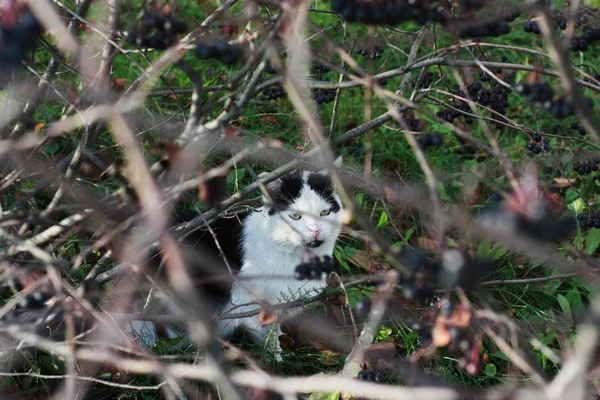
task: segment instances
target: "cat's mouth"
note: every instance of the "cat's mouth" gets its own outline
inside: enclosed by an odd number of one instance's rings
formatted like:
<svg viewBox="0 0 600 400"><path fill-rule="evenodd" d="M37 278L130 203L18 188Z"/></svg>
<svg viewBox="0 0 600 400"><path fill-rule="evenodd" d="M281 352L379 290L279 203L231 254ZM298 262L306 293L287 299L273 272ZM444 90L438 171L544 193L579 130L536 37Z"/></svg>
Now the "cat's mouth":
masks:
<svg viewBox="0 0 600 400"><path fill-rule="evenodd" d="M307 247L312 248L317 248L321 246L324 242L325 241L321 240L316 239L312 241L308 243L307 242Z"/></svg>

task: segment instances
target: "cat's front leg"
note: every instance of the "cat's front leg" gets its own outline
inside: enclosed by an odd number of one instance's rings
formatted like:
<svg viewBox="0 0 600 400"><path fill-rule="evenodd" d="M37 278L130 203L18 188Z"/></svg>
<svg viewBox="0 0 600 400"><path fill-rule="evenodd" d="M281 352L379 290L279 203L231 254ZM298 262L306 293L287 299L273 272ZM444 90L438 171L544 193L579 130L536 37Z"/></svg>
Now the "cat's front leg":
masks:
<svg viewBox="0 0 600 400"><path fill-rule="evenodd" d="M282 362L282 355L281 357L282 349L280 343L279 338L283 333L279 321L276 322L270 325L261 325L258 315L254 317L247 318L242 323L245 327L247 332L250 336L251 340L256 343L263 344L264 349L274 353L277 362Z"/></svg>

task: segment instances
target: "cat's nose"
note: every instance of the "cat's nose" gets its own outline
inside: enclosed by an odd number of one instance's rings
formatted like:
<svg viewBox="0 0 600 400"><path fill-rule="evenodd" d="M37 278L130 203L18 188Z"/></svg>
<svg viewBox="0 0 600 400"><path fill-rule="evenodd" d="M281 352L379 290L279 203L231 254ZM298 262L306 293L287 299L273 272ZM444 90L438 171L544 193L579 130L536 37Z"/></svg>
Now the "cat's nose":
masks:
<svg viewBox="0 0 600 400"><path fill-rule="evenodd" d="M316 229L312 230L311 229L311 234L314 239L317 239L318 238L320 234L320 230Z"/></svg>

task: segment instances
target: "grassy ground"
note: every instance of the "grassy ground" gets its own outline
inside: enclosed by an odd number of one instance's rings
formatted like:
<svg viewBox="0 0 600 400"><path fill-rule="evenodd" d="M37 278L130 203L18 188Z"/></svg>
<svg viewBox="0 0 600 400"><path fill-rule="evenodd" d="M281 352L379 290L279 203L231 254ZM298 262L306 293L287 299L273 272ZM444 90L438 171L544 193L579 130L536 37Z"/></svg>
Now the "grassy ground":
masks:
<svg viewBox="0 0 600 400"><path fill-rule="evenodd" d="M491 304L512 317L533 337L560 353L563 341L573 340L573 321L590 301L590 290L583 279L574 278L541 283L491 286L485 293L474 293L472 299L476 302ZM430 101L422 101L427 113L416 114L426 122L426 131L444 134L444 146L427 150L427 159L440 181L440 196L446 206L466 208L475 214L490 205L492 193L509 187L508 179L501 168L499 159L488 154L470 153L452 132L433 116L441 107ZM526 153L527 135L515 129L489 125L503 152L516 167L532 161L540 166L542 184L550 184L563 172L580 182L575 187L558 191L563 212L584 212L584 199L591 204L596 203L598 180L595 175L580 177L573 172L570 162L580 152L596 149L587 136L583 141L548 137L551 151L531 159ZM280 139L289 150L298 150L307 145L296 111L287 98L269 101L258 95L233 124L260 136ZM424 182L424 175L399 126L389 123L372 131L374 174L408 182ZM192 97L188 95L151 97L132 118L147 157L155 162L162 154L155 150L158 139L172 134L162 121L182 123ZM515 374L505 354L485 341L481 351L486 362L479 374L471 376L458 369L456 355L442 351L426 364L427 369L449 381L473 387L484 387L504 381ZM405 65L414 37L379 27L373 38L364 26L349 24L344 49L364 47L372 40L385 48L382 58L373 62L353 54L362 67L373 74ZM355 190L354 197L371 216L378 228L393 244L416 246L427 233L420 216L409 211L388 216L380 200ZM486 279L516 279L548 276L555 272L552 266L510 253L501 245L473 242L474 249L479 255L493 258L499 267ZM533 108L515 94L511 94L508 116L525 127L550 135L580 138L569 130L575 116L559 122L543 110ZM339 371L346 355L307 348L285 354L283 365L277 366L278 373L292 375ZM333 136L366 122L365 89L355 88L341 91ZM118 54L114 61L113 79L127 88L160 53L152 52L148 54ZM519 51L482 46L469 48L481 59L500 61L504 56L511 63L555 69L550 59ZM420 337L400 321L389 321L381 326L378 341L392 340L400 351L409 354L420 348ZM366 271L357 256L364 253L364 247L357 241L344 239L336 252L343 276L360 275ZM240 66L228 69L215 62L200 62L188 54L184 60L200 72L206 85L224 84ZM523 32L519 23L525 20L522 15L514 24L511 34L487 42L545 51L543 41L537 36ZM361 170L364 159L365 138L361 137L339 150L350 169ZM335 42L342 44L343 28L335 15L311 12L311 22L316 27L334 27L326 33ZM572 254L573 249L595 253L593 243L597 230L579 233L557 250L564 254ZM36 122L48 123L57 119L65 112L64 101L47 100L40 105L33 118ZM427 36L417 55L422 56L453 43L451 36L437 28ZM189 79L178 67L170 67L154 88L175 88L192 86ZM44 145L47 156L58 159L76 147L80 133ZM192 0L180 0L178 4L183 18L191 25L208 15L205 7ZM111 160L122 156L106 131L90 146L95 153ZM463 191L473 170L481 175L478 199L471 205L464 205ZM447 90L456 82L451 67L429 67L439 81L435 88ZM230 192L254 180L248 168L241 167L230 173L228 181ZM205 113L207 120L220 114L224 92L202 93L203 101L216 104ZM589 52L571 54L571 60L577 64L597 65L600 59L599 53L593 48ZM139 16L139 2L125 1L122 14L124 25ZM53 85L82 85L73 74L62 68ZM318 106L318 116L327 131L331 123L333 104ZM89 181L97 192L107 194L117 187L111 180ZM35 54L34 70L42 72L51 56L43 49ZM547 373L554 374L558 367L540 352L532 350ZM76 254L88 244L75 239L64 247L66 257ZM326 54L324 41L318 34L310 43L316 54ZM354 305L370 292L364 288L350 291L350 303ZM374 97L370 104L372 116L378 116L386 110L382 102ZM466 127L478 139L488 142L481 128L476 124ZM339 74L333 71L314 77L318 80L338 81ZM402 77L387 80L385 87L393 91L398 87ZM416 32L418 25L407 23L395 27L402 31ZM460 234L449 234L448 244L465 243ZM138 378L135 383L141 385L157 384L156 378ZM454 54L457 59L473 59L465 49ZM329 9L328 2L315 0L314 9ZM527 72L516 72L513 83L529 77ZM41 208L49 200L44 195L34 199ZM86 260L81 268L86 274L94 263ZM338 66L341 59L325 57L325 61ZM50 197L57 188L51 185L44 193ZM119 398L131 398L134 394L120 391ZM159 396L149 391L143 398L149 400ZM254 166L256 171L269 170L269 166ZM586 90L597 104L597 93ZM394 224L403 232L403 238L394 230ZM433 93L433 98L446 99L444 95ZM115 392L111 390L104 398L113 398ZM558 79L546 78L558 87ZM457 70L464 77L467 71Z"/></svg>

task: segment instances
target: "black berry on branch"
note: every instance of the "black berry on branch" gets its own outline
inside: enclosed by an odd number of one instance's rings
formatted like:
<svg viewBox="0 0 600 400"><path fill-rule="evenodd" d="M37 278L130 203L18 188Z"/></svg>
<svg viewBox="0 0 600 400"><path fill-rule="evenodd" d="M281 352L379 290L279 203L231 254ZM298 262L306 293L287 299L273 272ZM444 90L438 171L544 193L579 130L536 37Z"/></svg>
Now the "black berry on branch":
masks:
<svg viewBox="0 0 600 400"><path fill-rule="evenodd" d="M379 59L383 53L384 49L377 45L373 45L375 46L369 46L366 48L362 48L357 50L357 53L363 56L365 59L370 60Z"/></svg>
<svg viewBox="0 0 600 400"><path fill-rule="evenodd" d="M408 127L410 131L417 132L422 132L425 128L424 122L420 119L416 118L412 112L408 112L410 113L405 113L403 116L404 121Z"/></svg>
<svg viewBox="0 0 600 400"><path fill-rule="evenodd" d="M331 4L332 10L338 13L346 20L350 22L359 22L367 24L379 24L394 25L406 21L413 20L419 24L423 25L429 21L445 23L446 19L444 13L438 9L439 5L433 4L435 2L418 0L401 1L389 0L332 0Z"/></svg>
<svg viewBox="0 0 600 400"><path fill-rule="evenodd" d="M329 89L311 88L311 98L319 104L325 104L334 101L336 94L336 89Z"/></svg>
<svg viewBox="0 0 600 400"><path fill-rule="evenodd" d="M439 134L431 133L420 134L417 140L418 145L421 149L425 150L430 147L440 147L443 143L443 136Z"/></svg>
<svg viewBox="0 0 600 400"><path fill-rule="evenodd" d="M215 59L227 65L233 65L244 55L244 51L240 46L231 44L225 41L219 41L215 43L199 43L196 45L195 54L200 59Z"/></svg>
<svg viewBox="0 0 600 400"><path fill-rule="evenodd" d="M281 84L276 84L264 90L263 89L262 95L265 96L267 100L274 100L280 98L285 97L286 93L285 90Z"/></svg>
<svg viewBox="0 0 600 400"><path fill-rule="evenodd" d="M525 32L530 33L538 34L538 36L541 32L537 21L527 21L523 24L523 28Z"/></svg>
<svg viewBox="0 0 600 400"><path fill-rule="evenodd" d="M358 373L357 377L359 380L380 383L385 382L386 378L387 378L385 373L379 369L374 367L369 368L364 368Z"/></svg>
<svg viewBox="0 0 600 400"><path fill-rule="evenodd" d="M584 161L573 161L573 167L574 171L581 175L588 175L597 170L600 163L600 156L597 156L592 159Z"/></svg>
<svg viewBox="0 0 600 400"><path fill-rule="evenodd" d="M161 50L169 47L177 42L177 35L184 34L187 30L187 26L184 22L177 20L171 11L165 11L158 9L153 9L143 15L139 27L131 31L125 32L125 37L126 41L139 47L145 48L148 47Z"/></svg>
<svg viewBox="0 0 600 400"><path fill-rule="evenodd" d="M313 61L312 66L312 70L316 72L319 72L326 73L330 71L330 68L325 64L318 61Z"/></svg>
<svg viewBox="0 0 600 400"><path fill-rule="evenodd" d="M533 131L529 133L531 138L534 142L539 143L542 139L542 137L540 133L535 131Z"/></svg>
<svg viewBox="0 0 600 400"><path fill-rule="evenodd" d="M578 222L582 230L583 229L589 229L593 228L600 229L600 218L594 211L593 215L587 216L587 217L580 213L577 217Z"/></svg>
<svg viewBox="0 0 600 400"><path fill-rule="evenodd" d="M434 73L430 71L425 71L421 76L418 82L417 83L417 88L429 88L432 84L434 80Z"/></svg>
<svg viewBox="0 0 600 400"><path fill-rule="evenodd" d="M505 19L498 20L498 18L492 18L474 25L468 25L459 29L457 36L460 38L474 38L495 37L504 35L510 33L510 27Z"/></svg>
<svg viewBox="0 0 600 400"><path fill-rule="evenodd" d="M587 131L583 125L578 122L573 122L571 125L571 129L574 130L578 131L581 135L586 135L587 133Z"/></svg>

